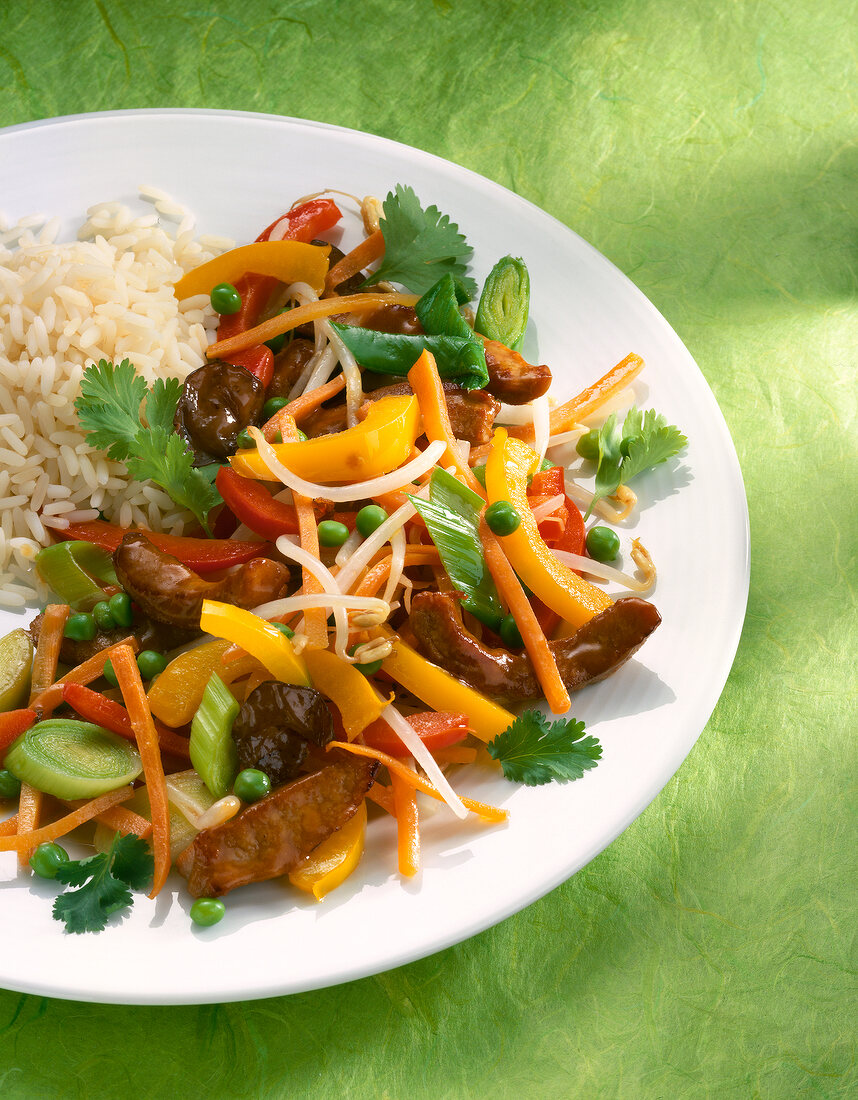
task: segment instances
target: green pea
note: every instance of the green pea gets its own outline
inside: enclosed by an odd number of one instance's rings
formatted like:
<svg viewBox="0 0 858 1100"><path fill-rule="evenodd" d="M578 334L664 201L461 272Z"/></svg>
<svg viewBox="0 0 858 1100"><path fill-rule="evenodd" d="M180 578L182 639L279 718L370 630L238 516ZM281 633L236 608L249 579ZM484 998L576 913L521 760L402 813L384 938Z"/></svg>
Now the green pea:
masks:
<svg viewBox="0 0 858 1100"><path fill-rule="evenodd" d="M112 687L118 687L118 681L111 661L108 659L105 663L103 672L103 676Z"/></svg>
<svg viewBox="0 0 858 1100"><path fill-rule="evenodd" d="M285 397L274 397L267 400L264 405L262 411L262 416L263 420L268 420L277 412L288 404L288 399Z"/></svg>
<svg viewBox="0 0 858 1100"><path fill-rule="evenodd" d="M224 902L218 898L210 898L202 897L195 900L190 909L190 916L193 923L205 927L215 925L224 917L226 909Z"/></svg>
<svg viewBox="0 0 858 1100"><path fill-rule="evenodd" d="M507 501L496 501L486 509L485 516L487 524L493 533L502 537L513 533L519 526L521 522L520 516L514 507Z"/></svg>
<svg viewBox="0 0 858 1100"><path fill-rule="evenodd" d="M137 663L142 679L146 680L150 680L164 671L167 665L167 658L162 654L152 650L142 650L137 657Z"/></svg>
<svg viewBox="0 0 858 1100"><path fill-rule="evenodd" d="M356 528L363 537L368 537L380 527L388 519L388 512L382 507L374 504L365 506L358 511L356 518Z"/></svg>
<svg viewBox="0 0 858 1100"><path fill-rule="evenodd" d="M258 801L268 795L271 789L271 781L267 774L259 769L249 768L240 771L235 780L234 787L234 794L243 801L250 803Z"/></svg>
<svg viewBox="0 0 858 1100"><path fill-rule="evenodd" d="M126 628L133 626L133 615L131 599L125 592L119 592L110 597L108 604L111 613L117 625Z"/></svg>
<svg viewBox="0 0 858 1100"><path fill-rule="evenodd" d="M598 461L599 457L599 433L598 429L592 429L580 437L576 445L577 453L582 457L588 460Z"/></svg>
<svg viewBox="0 0 858 1100"><path fill-rule="evenodd" d="M383 662L382 658L364 663L356 663L354 666L356 670L366 676L372 676L381 669ZM349 654L353 656L358 648L358 643L349 648Z"/></svg>
<svg viewBox="0 0 858 1100"><path fill-rule="evenodd" d="M232 284L226 282L215 285L210 294L211 305L215 312L222 315L229 315L237 313L241 309L242 303L240 294Z"/></svg>
<svg viewBox="0 0 858 1100"><path fill-rule="evenodd" d="M60 866L69 861L69 856L65 849L56 843L43 843L36 848L29 859L29 864L32 869L39 877L47 879L54 879Z"/></svg>
<svg viewBox="0 0 858 1100"><path fill-rule="evenodd" d="M255 448L256 444L254 438L246 428L238 433L236 440L236 445L238 449L250 449Z"/></svg>
<svg viewBox="0 0 858 1100"><path fill-rule="evenodd" d="M339 547L346 541L349 536L349 531L346 525L337 521L331 520L323 520L318 525L318 536L320 545L326 547Z"/></svg>
<svg viewBox="0 0 858 1100"><path fill-rule="evenodd" d="M91 613L98 629L104 631L110 631L116 628L117 624L110 608L109 602L105 600L98 603L93 607Z"/></svg>
<svg viewBox="0 0 858 1100"><path fill-rule="evenodd" d="M499 631L500 636L505 646L509 649L520 649L525 645L513 615L509 614L502 620Z"/></svg>
<svg viewBox="0 0 858 1100"><path fill-rule="evenodd" d="M95 637L97 630L96 623L92 615L88 613L77 613L70 616L67 620L64 631L64 636L73 641L92 641Z"/></svg>
<svg viewBox="0 0 858 1100"><path fill-rule="evenodd" d="M277 622L272 622L271 625L273 626L288 638L294 637L294 630L285 623Z"/></svg>
<svg viewBox="0 0 858 1100"><path fill-rule="evenodd" d="M19 797L21 786L21 781L5 768L0 771L0 798L5 799L13 799Z"/></svg>
<svg viewBox="0 0 858 1100"><path fill-rule="evenodd" d="M590 557L597 561L604 562L612 561L617 557L620 547L620 540L616 533L608 527L596 526L591 528L586 537L586 548Z"/></svg>

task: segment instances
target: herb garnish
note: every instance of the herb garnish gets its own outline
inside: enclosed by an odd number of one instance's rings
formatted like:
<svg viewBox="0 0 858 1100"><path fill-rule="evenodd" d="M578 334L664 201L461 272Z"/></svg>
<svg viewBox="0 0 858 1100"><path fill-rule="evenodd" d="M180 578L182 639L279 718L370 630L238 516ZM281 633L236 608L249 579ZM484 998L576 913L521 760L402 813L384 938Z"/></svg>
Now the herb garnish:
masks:
<svg viewBox="0 0 858 1100"><path fill-rule="evenodd" d="M602 754L602 746L594 736L584 736L585 723L574 719L561 719L551 722L538 710L532 708L525 711L503 732L488 743L487 750L492 757L500 762L506 779L530 786L541 785L553 780L566 781L582 778L584 771L595 768Z"/></svg>
<svg viewBox="0 0 858 1100"><path fill-rule="evenodd" d="M595 480L594 496L585 518L589 516L598 500L616 492L618 488L642 472L659 464L674 456L687 445L687 440L677 427L667 424L665 417L651 409L644 412L633 406L628 412L621 427L617 423L616 413L611 414L596 434L598 449L598 462Z"/></svg>
<svg viewBox="0 0 858 1100"><path fill-rule="evenodd" d="M103 930L110 915L133 904L132 890L143 890L150 884L154 869L154 860L148 844L134 833L122 836L117 832L108 851L79 861L71 860L58 866L55 876L55 880L78 888L58 896L53 907L53 918L64 921L66 930L71 933L95 932Z"/></svg>
<svg viewBox="0 0 858 1100"><path fill-rule="evenodd" d="M476 282L465 275L466 263L474 252L454 223L434 205L423 210L413 188L397 184L394 191L389 193L383 203L384 217L380 225L385 243L385 254L380 266L363 285L370 286L382 281L396 282L415 293L422 294L433 286L446 273L459 277L471 297L476 294Z"/></svg>
<svg viewBox="0 0 858 1100"><path fill-rule="evenodd" d="M199 468L193 466L194 457L182 438L174 431L173 421L182 389L182 383L176 378L158 379L150 390L128 359L116 366L104 360L87 368L81 381L81 393L75 403L79 421L91 445L104 449L110 458L124 462L133 478L141 481L150 480L163 488L177 504L193 512L209 535L208 514L223 501L213 484L219 466L215 464Z"/></svg>

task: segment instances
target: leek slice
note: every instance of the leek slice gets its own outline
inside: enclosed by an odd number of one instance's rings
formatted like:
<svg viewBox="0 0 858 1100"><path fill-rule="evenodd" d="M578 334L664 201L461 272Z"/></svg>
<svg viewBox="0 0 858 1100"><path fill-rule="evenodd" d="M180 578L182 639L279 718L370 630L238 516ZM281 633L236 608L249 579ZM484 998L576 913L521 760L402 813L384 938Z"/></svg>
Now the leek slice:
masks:
<svg viewBox="0 0 858 1100"><path fill-rule="evenodd" d="M139 754L131 743L121 737L94 724L65 719L48 719L33 726L12 744L5 756L5 768L20 780L41 791L62 799L94 798L131 782L142 773L142 764Z"/></svg>
<svg viewBox="0 0 858 1100"><path fill-rule="evenodd" d="M497 262L485 281L474 324L475 330L489 339L497 341L516 351L521 349L529 315L530 282L527 268L522 259L505 256Z"/></svg>
<svg viewBox="0 0 858 1100"><path fill-rule="evenodd" d="M0 713L23 706L27 699L30 688L33 648L29 635L23 628L17 628L0 640Z"/></svg>
<svg viewBox="0 0 858 1100"><path fill-rule="evenodd" d="M237 749L231 734L232 726L240 706L218 675L213 672L209 679L199 707L192 721L189 748L191 761L194 767L215 799L220 799L230 791L238 769L238 758Z"/></svg>

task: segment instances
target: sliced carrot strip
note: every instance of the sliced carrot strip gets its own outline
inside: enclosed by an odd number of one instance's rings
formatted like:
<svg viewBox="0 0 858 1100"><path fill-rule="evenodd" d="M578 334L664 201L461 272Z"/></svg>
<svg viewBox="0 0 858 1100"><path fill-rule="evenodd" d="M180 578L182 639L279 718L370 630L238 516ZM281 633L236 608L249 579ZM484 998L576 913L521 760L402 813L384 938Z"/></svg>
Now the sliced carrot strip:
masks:
<svg viewBox="0 0 858 1100"><path fill-rule="evenodd" d="M37 845L38 841L30 843L29 840L38 829L44 797L42 792L22 781L19 799L19 806L17 818L17 839L21 841L22 846L17 848L20 866L26 866L30 855Z"/></svg>
<svg viewBox="0 0 858 1100"><path fill-rule="evenodd" d="M97 815L96 820L123 835L134 834L144 839L152 833L152 823L148 819L121 805L115 805ZM63 800L63 804L72 809L78 809L87 804L85 800L74 801Z"/></svg>
<svg viewBox="0 0 858 1100"><path fill-rule="evenodd" d="M415 787L395 772L391 772L391 782L394 799L394 805L397 822L397 838L398 867L401 874L406 877L413 877L419 871L421 862L418 812Z"/></svg>
<svg viewBox="0 0 858 1100"><path fill-rule="evenodd" d="M318 537L318 529L312 500L300 494L293 492L293 500L298 521L301 548L317 559L320 559L320 549ZM327 611L322 606L305 610L304 618L304 632L307 637L307 647L315 649L326 649L328 644ZM315 576L307 569L302 569L303 589L304 594L322 593L322 586ZM281 429L284 442L292 442L298 440L296 422L290 417L283 417Z"/></svg>
<svg viewBox="0 0 858 1100"><path fill-rule="evenodd" d="M123 646L130 647L135 654L139 650L139 644L133 635L102 650L70 671L34 698L31 705L44 719L59 705L63 698L63 688L67 683L89 684L102 675L106 662L112 659L116 651Z"/></svg>
<svg viewBox="0 0 858 1100"><path fill-rule="evenodd" d="M371 566L353 593L359 596L374 596L389 577L392 564L392 555L388 554L378 562ZM405 566L426 565L433 565L438 563L441 559L435 546L408 546L405 553Z"/></svg>
<svg viewBox="0 0 858 1100"><path fill-rule="evenodd" d="M291 417L297 424L308 417L311 413L316 411L324 402L337 394L345 387L346 382L344 374L340 374L311 391L296 398L277 412L262 426L261 430L264 438L269 442L274 442L278 432L282 431L284 419Z"/></svg>
<svg viewBox="0 0 858 1100"><path fill-rule="evenodd" d="M330 741L326 747L327 751L338 747L356 754L378 760L387 767L391 775L396 774L424 793L439 801L445 801L432 783L404 765L401 761L387 754L360 744L335 741ZM467 809L488 821L496 823L506 821L508 816L507 811L469 798L460 796L463 804Z"/></svg>
<svg viewBox="0 0 858 1100"><path fill-rule="evenodd" d="M33 663L30 698L30 705L46 689L53 683L56 673L65 625L70 612L69 605L49 604L45 610Z"/></svg>
<svg viewBox="0 0 858 1100"><path fill-rule="evenodd" d="M0 851L17 851L20 858L42 843L50 842L68 834L79 826L100 815L113 806L131 797L134 789L129 785L118 788L84 804L63 818L22 835L12 836L0 836Z"/></svg>
<svg viewBox="0 0 858 1100"><path fill-rule="evenodd" d="M362 271L367 265L381 258L385 252L385 243L382 231L378 229L365 238L354 248L340 259L329 271L325 279L325 290L327 294L343 282Z"/></svg>
<svg viewBox="0 0 858 1100"><path fill-rule="evenodd" d="M561 677L556 661L534 611L513 568L509 562L498 539L491 531L485 521L485 508L480 517L480 535L487 565L501 597L513 616L548 704L554 712L559 714L567 712L571 706L571 700Z"/></svg>
<svg viewBox="0 0 858 1100"><path fill-rule="evenodd" d="M149 897L155 897L164 885L171 866L170 845L170 820L167 792L157 733L134 654L130 646L119 646L111 658L115 674L134 730L150 801L153 828L152 841L154 856L153 886Z"/></svg>
<svg viewBox="0 0 858 1100"><path fill-rule="evenodd" d="M63 688L63 698L83 719L99 725L131 741L136 739L129 715L125 708L118 703L80 684L66 684ZM190 759L188 739L182 737L153 718L161 750L186 760Z"/></svg>
<svg viewBox="0 0 858 1100"><path fill-rule="evenodd" d="M429 351L424 349L417 361L408 373L408 380L418 400L426 436L430 442L438 440L445 442L447 448L438 463L443 466L453 465L463 482L484 500L487 493L469 467L462 459L452 428L443 388L434 357Z"/></svg>
<svg viewBox="0 0 858 1100"><path fill-rule="evenodd" d="M636 354L631 353L596 382L564 404L553 409L550 415L550 429L552 435L570 430L574 424L593 414L610 398L629 385L645 366L644 360ZM509 434L529 443L534 440L534 431L531 425L509 429Z"/></svg>
<svg viewBox="0 0 858 1100"><path fill-rule="evenodd" d="M395 817L395 812L392 789L376 781L367 793L366 797L387 811L390 815Z"/></svg>
<svg viewBox="0 0 858 1100"><path fill-rule="evenodd" d="M270 318L262 323L228 339L211 344L206 350L208 358L216 358L266 342L277 336L320 318L346 313L359 312L391 304L414 306L418 300L418 295L398 293L362 293L354 295L330 298L311 302Z"/></svg>
<svg viewBox="0 0 858 1100"><path fill-rule="evenodd" d="M0 767L6 751L17 738L34 724L37 718L37 712L31 708L22 708L0 714Z"/></svg>

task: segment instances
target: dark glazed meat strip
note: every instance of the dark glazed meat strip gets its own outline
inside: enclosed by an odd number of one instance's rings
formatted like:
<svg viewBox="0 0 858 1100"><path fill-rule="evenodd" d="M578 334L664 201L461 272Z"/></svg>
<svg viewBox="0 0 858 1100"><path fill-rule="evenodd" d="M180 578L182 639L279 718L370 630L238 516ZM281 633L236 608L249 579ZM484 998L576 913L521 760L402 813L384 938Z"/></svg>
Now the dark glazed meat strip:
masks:
<svg viewBox="0 0 858 1100"><path fill-rule="evenodd" d="M413 598L410 625L420 650L425 656L480 692L509 705L540 698L543 694L527 653L513 654L506 650L487 647L464 627L458 599L447 593L423 592ZM632 656L661 622L660 614L650 602L634 597L620 599L584 625L570 638L548 642L568 691L573 691L609 676Z"/></svg>
<svg viewBox="0 0 858 1100"><path fill-rule="evenodd" d="M244 608L253 608L285 594L290 574L285 566L265 558L257 558L237 567L218 581L205 580L177 559L160 550L140 533L127 533L113 555L114 565L120 584L145 613L153 619L187 629L198 628L203 599L218 600Z"/></svg>
<svg viewBox="0 0 858 1100"><path fill-rule="evenodd" d="M178 870L187 878L189 891L193 897L222 895L239 886L280 876L292 870L318 845L353 816L372 784L378 763L337 751L321 770L281 787L234 818L216 827L202 831L177 859Z"/></svg>

